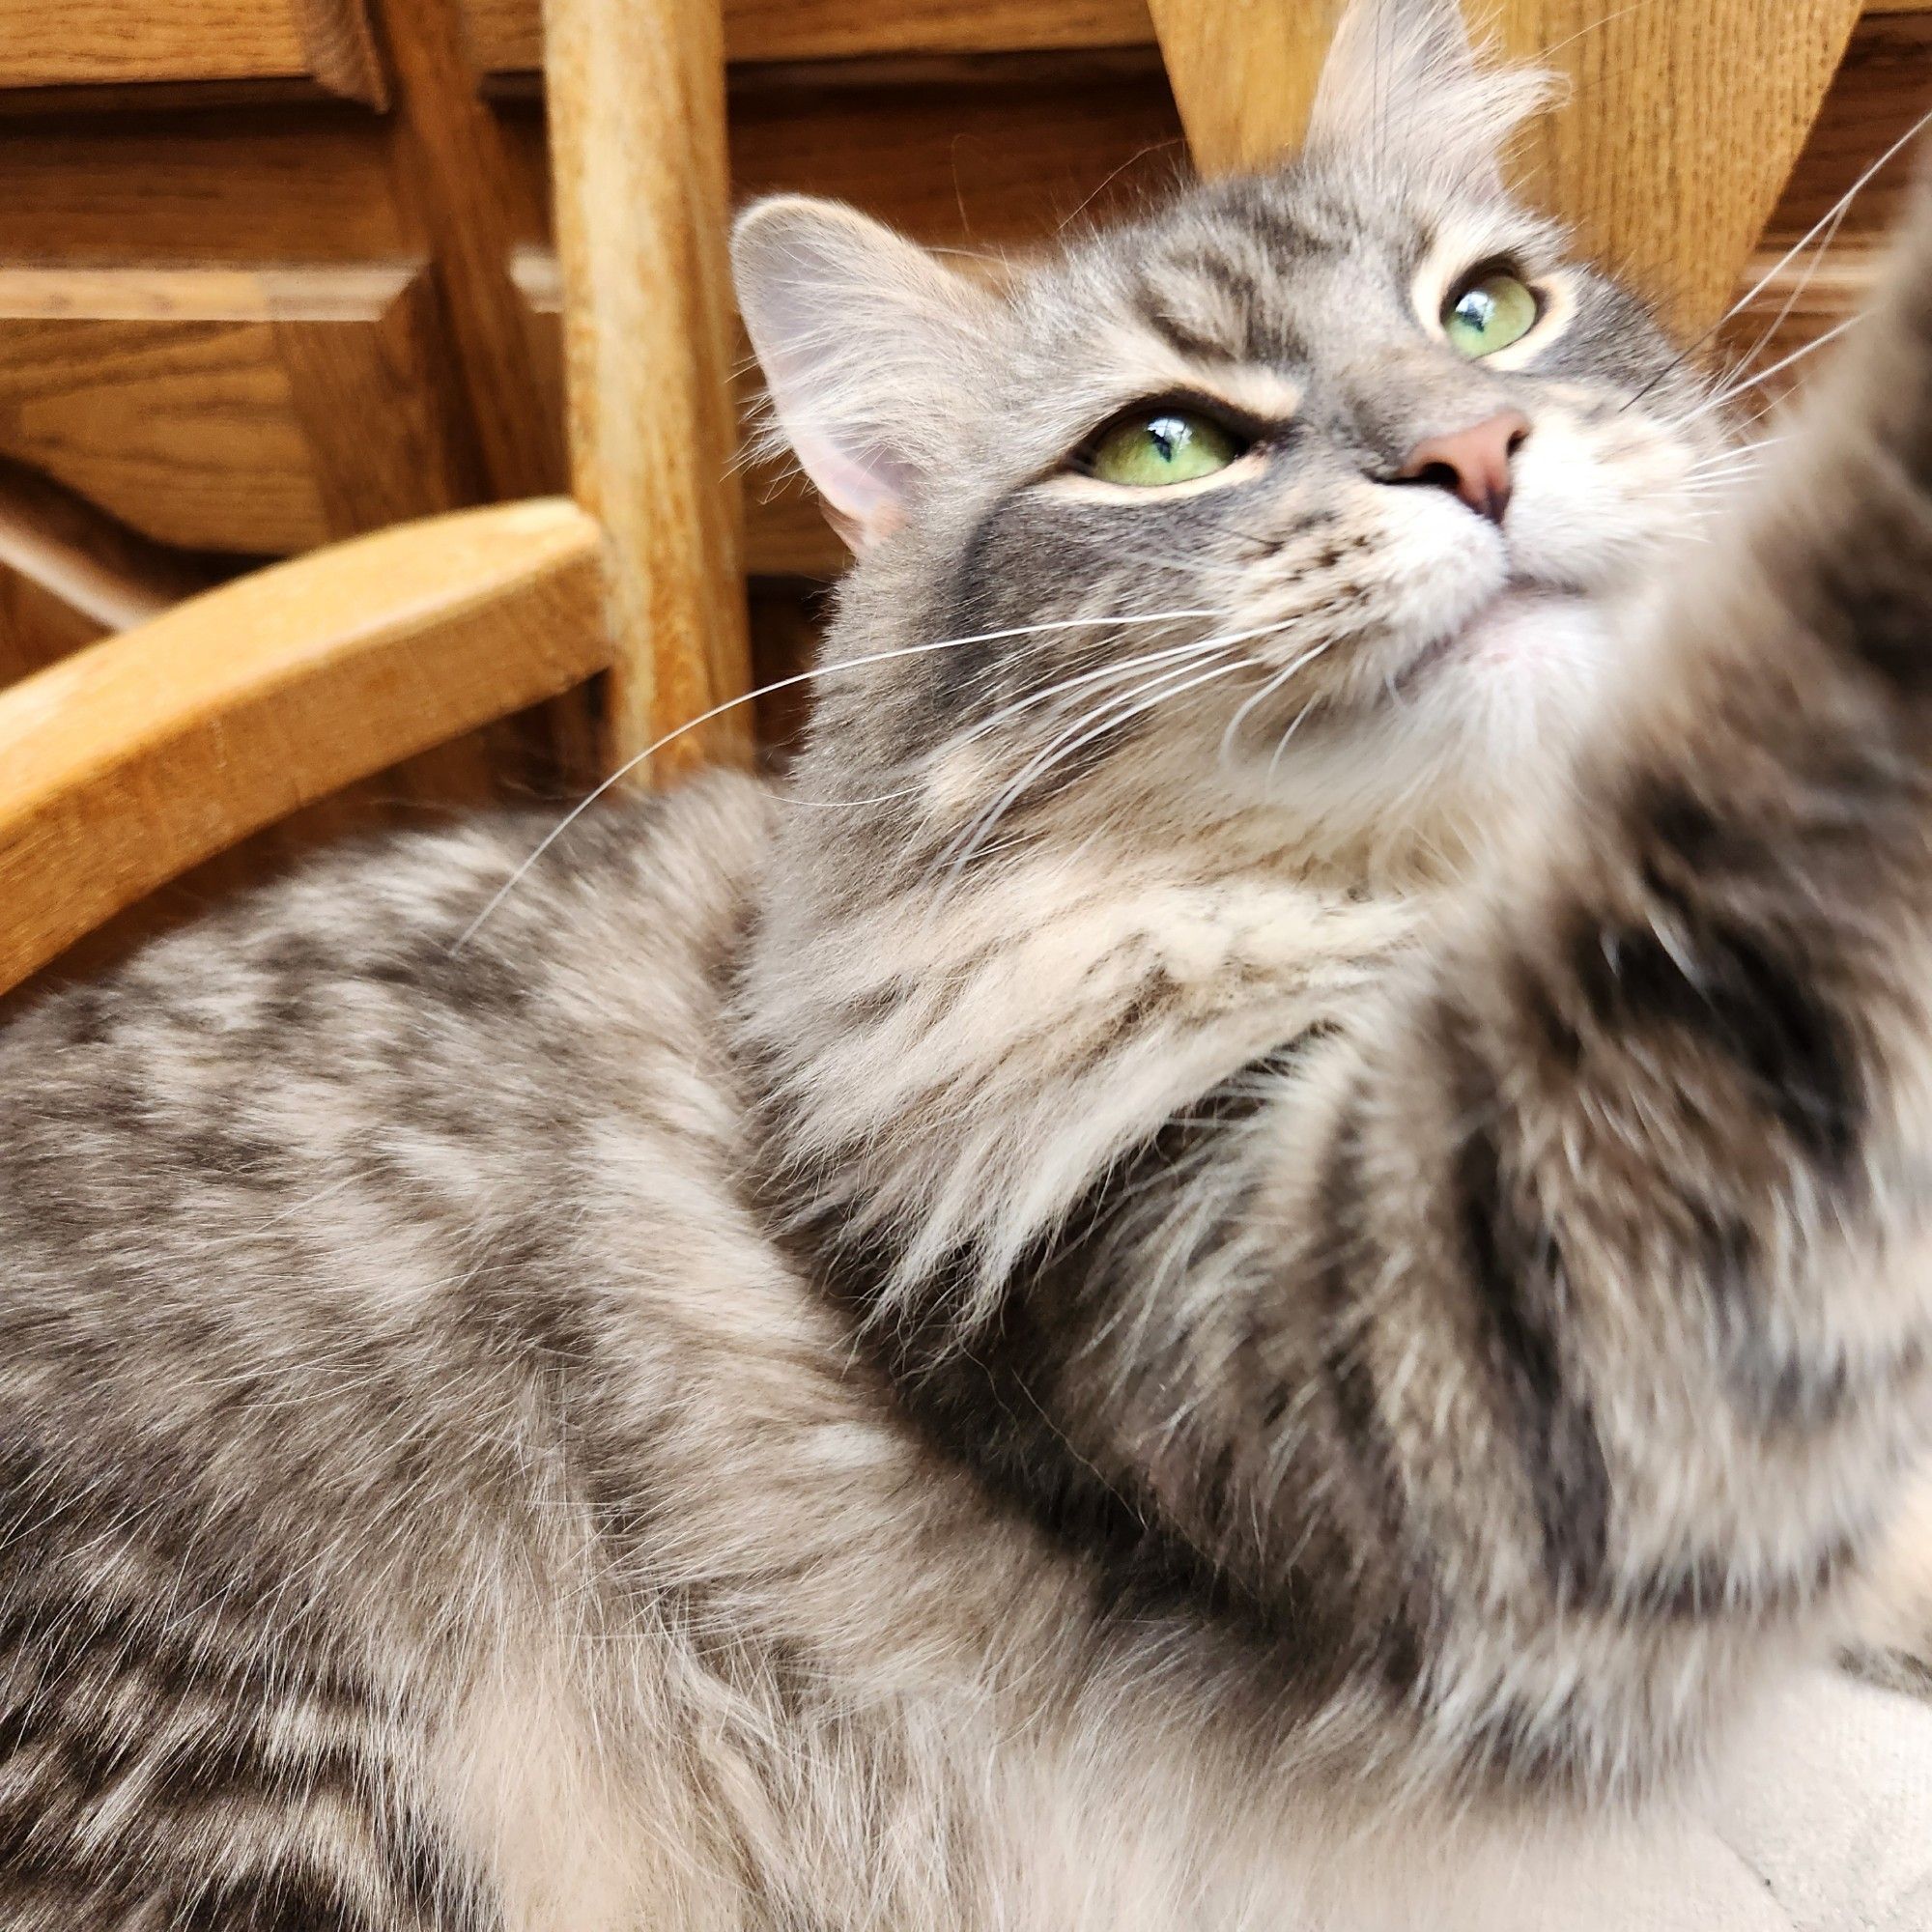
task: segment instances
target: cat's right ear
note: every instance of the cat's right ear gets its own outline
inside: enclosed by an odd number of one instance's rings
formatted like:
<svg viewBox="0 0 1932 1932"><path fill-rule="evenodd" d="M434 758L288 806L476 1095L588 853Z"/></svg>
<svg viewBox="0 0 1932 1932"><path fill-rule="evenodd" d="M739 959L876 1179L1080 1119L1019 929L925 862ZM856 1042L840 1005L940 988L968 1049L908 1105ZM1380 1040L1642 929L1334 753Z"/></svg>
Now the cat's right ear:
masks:
<svg viewBox="0 0 1932 1932"><path fill-rule="evenodd" d="M1337 27L1320 80L1305 141L1307 152L1340 152L1360 167L1419 169L1496 192L1504 185L1500 160L1520 123L1550 101L1554 80L1539 68L1493 64L1466 30L1462 0L1350 0Z"/></svg>
<svg viewBox="0 0 1932 1932"><path fill-rule="evenodd" d="M842 204L797 196L777 196L755 203L738 218L731 254L739 306L769 387L778 427L821 495L829 520L855 552L897 528L950 429L970 407L970 378L976 343L985 342L987 295L918 246Z"/></svg>

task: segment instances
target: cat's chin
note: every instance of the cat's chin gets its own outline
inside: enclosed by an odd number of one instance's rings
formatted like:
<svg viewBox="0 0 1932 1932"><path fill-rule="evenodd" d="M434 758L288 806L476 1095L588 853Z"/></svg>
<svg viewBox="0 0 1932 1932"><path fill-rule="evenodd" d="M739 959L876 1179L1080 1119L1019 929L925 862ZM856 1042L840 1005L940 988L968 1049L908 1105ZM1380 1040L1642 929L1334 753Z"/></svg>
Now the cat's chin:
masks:
<svg viewBox="0 0 1932 1932"><path fill-rule="evenodd" d="M1498 672L1535 679L1543 670L1573 674L1579 657L1595 657L1603 647L1606 629L1599 602L1582 594L1529 584L1512 584L1493 595L1460 625L1423 646L1387 686L1389 696L1399 702L1420 696L1456 668L1480 676Z"/></svg>

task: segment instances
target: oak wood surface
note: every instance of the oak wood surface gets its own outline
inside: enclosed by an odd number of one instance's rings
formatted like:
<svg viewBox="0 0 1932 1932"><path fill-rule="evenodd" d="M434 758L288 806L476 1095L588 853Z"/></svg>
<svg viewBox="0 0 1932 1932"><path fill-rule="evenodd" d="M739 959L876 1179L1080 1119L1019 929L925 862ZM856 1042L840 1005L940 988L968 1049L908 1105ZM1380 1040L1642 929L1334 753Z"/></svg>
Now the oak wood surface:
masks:
<svg viewBox="0 0 1932 1932"><path fill-rule="evenodd" d="M88 637L131 628L210 586L217 580L194 558L143 538L103 514L91 502L21 465L0 458L0 565L73 614L65 631Z"/></svg>
<svg viewBox="0 0 1932 1932"><path fill-rule="evenodd" d="M61 596L48 590L36 577L29 577L0 560L0 689L106 635L110 628L91 618Z"/></svg>
<svg viewBox="0 0 1932 1932"><path fill-rule="evenodd" d="M476 499L477 489L441 377L443 358L420 267L405 263L291 268L122 268L0 265L0 452L42 469L154 539L188 547L277 554Z"/></svg>
<svg viewBox="0 0 1932 1932"><path fill-rule="evenodd" d="M1220 174L1256 168L1299 142L1312 106L1321 67L1346 0L1158 0L1148 2L1192 154L1204 173Z"/></svg>
<svg viewBox="0 0 1932 1932"><path fill-rule="evenodd" d="M168 113L142 110L0 119L0 250L13 263L84 265L377 263L425 253L426 238L414 206L397 194L387 123L357 108L312 103Z"/></svg>
<svg viewBox="0 0 1932 1932"><path fill-rule="evenodd" d="M1656 297L1680 326L1697 331L1719 317L1804 144L1861 9L1861 0L1697 0L1695 5L1636 4L1605 12L1601 0L1503 0L1496 20L1509 52L1548 66L1571 79L1579 108L1543 116L1526 133L1520 159L1540 200L1575 225L1590 246ZM1299 142L1338 0L1151 0L1177 99L1197 160L1208 173L1254 166Z"/></svg>
<svg viewBox="0 0 1932 1932"><path fill-rule="evenodd" d="M386 532L236 581L129 633L99 642L0 693L0 991L12 986L109 915L246 833L352 781L579 682L609 661L601 626L597 527L573 503L548 500L485 508Z"/></svg>
<svg viewBox="0 0 1932 1932"><path fill-rule="evenodd" d="M716 0L548 0L546 57L573 492L605 530L608 619L615 654L606 696L607 760L613 770L750 685L750 646L742 581L740 512L729 379L736 338L724 243L729 203L722 30ZM752 718L740 709L690 735L634 771L638 782L707 757L750 753Z"/></svg>
<svg viewBox="0 0 1932 1932"><path fill-rule="evenodd" d="M336 93L380 106L384 93L361 0L0 0L0 87L307 76Z"/></svg>
<svg viewBox="0 0 1932 1932"><path fill-rule="evenodd" d="M1909 132L1927 106L1927 76L1932 73L1932 15L1892 14L1861 22L1804 150L1741 282L1742 306L1719 337L1722 358L1742 373L1762 372L1792 358L1758 390L1739 399L1751 410L1813 375L1832 348L1811 354L1809 347L1866 308L1874 291L1892 229L1912 179L1913 159L1903 153L1860 186L1875 160Z"/></svg>
<svg viewBox="0 0 1932 1932"><path fill-rule="evenodd" d="M1215 50L1181 16L1195 11L1192 0L727 0L724 15L727 55L738 63L831 60L910 54L953 54L1143 45L1156 41L1155 12L1168 14L1160 41L1198 39L1200 53L1213 59ZM464 0L468 40L474 64L488 73L534 71L541 66L541 0ZM1932 0L1865 0L1865 12L1905 15L1932 12ZM1287 15L1284 39L1298 36L1304 0L1290 9L1273 0L1275 20ZM1306 12L1320 14L1330 0L1305 0ZM1274 60L1272 51L1263 47L1255 57L1264 64Z"/></svg>
<svg viewBox="0 0 1932 1932"><path fill-rule="evenodd" d="M1520 157L1541 200L1574 224L1586 244L1654 296L1681 327L1698 332L1719 316L1808 135L1861 12L1862 0L1697 0L1695 5L1634 5L1605 14L1600 0L1504 0L1499 22L1509 50L1551 65L1573 84L1571 110L1545 116L1530 129Z"/></svg>
<svg viewBox="0 0 1932 1932"><path fill-rule="evenodd" d="M1145 44L1153 39L1146 0L724 0L724 24L726 58L739 63L844 59L858 56L1059 49ZM542 0L463 0L471 60L484 71L501 73L542 67Z"/></svg>
<svg viewBox="0 0 1932 1932"><path fill-rule="evenodd" d="M528 496L560 488L565 474L561 428L539 408L521 310L509 274L516 238L509 221L512 159L497 118L476 94L464 60L463 26L457 0L379 0L378 27L394 79L396 132L393 154L398 198L412 206L429 243L433 273L440 294L450 348L490 493L503 497Z"/></svg>

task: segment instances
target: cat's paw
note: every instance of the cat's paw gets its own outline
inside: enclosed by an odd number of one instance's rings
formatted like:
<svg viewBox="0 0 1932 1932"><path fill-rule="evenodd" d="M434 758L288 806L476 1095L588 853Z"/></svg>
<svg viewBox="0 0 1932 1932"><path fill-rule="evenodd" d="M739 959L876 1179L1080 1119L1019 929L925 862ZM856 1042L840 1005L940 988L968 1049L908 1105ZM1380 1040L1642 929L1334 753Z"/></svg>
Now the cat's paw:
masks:
<svg viewBox="0 0 1932 1932"><path fill-rule="evenodd" d="M1849 1633L1840 1650L1840 1667L1859 1680L1895 1693L1917 1696L1932 1705L1932 1465L1919 1475L1860 1598Z"/></svg>

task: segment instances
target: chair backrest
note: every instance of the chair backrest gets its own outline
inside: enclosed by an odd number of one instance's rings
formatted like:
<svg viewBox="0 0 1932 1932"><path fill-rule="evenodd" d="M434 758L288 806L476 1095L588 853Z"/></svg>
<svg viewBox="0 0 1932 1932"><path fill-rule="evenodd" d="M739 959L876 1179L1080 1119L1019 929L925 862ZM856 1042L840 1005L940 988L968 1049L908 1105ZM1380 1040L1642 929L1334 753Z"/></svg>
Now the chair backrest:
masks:
<svg viewBox="0 0 1932 1932"><path fill-rule="evenodd" d="M613 772L675 725L750 688L728 379L735 339L727 278L723 52L717 7L702 0L553 0L550 82L575 504L540 499L402 525L224 584L81 650L0 693L0 993L152 890L281 816L426 749L608 671L602 767ZM114 617L146 616L165 600L132 603L133 569L94 585L73 525L84 506L45 490L0 533L17 557L36 545ZM702 742L680 740L677 760L746 754L751 726L741 710ZM542 474L542 455L508 449L501 462ZM453 135L439 164L462 166L466 143ZM404 63L434 50L391 45Z"/></svg>

